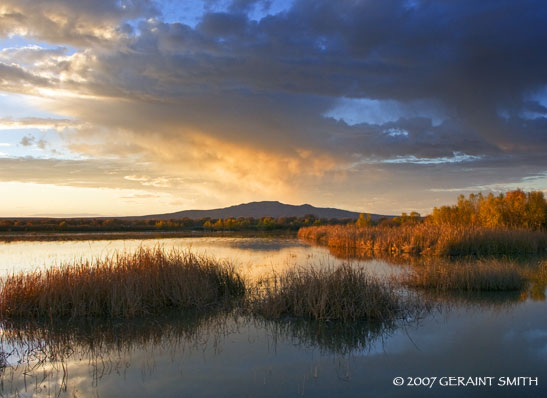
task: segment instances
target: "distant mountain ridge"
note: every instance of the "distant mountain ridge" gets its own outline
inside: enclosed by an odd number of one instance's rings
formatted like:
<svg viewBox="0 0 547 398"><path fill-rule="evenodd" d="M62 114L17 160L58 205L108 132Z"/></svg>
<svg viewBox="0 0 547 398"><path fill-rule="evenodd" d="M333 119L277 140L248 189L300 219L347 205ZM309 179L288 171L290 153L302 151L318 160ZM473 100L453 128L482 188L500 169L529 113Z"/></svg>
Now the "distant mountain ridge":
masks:
<svg viewBox="0 0 547 398"><path fill-rule="evenodd" d="M241 204L228 207L206 210L188 210L171 213L149 215L134 217L124 217L134 219L174 219L187 217L191 219L210 218L251 217L255 218L268 217L278 218L281 217L303 217L312 213L317 218L334 218L341 219L346 218L357 219L360 213L334 208L325 208L315 207L309 204L297 205L284 204L277 201L261 201ZM371 214L371 218L375 220L385 216L377 214Z"/></svg>

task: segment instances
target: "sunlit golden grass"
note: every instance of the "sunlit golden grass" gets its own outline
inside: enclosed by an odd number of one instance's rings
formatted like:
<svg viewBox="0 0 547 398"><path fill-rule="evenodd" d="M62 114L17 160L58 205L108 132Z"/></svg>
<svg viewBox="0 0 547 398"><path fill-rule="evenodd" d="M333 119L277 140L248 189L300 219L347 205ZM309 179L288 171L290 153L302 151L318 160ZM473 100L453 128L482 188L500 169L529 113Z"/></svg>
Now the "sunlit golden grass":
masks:
<svg viewBox="0 0 547 398"><path fill-rule="evenodd" d="M527 270L520 264L508 261L494 261L478 261L467 263L458 263L452 264L435 262L431 264L412 267L410 271L403 273L400 277L401 283L407 286L416 288L433 289L439 291L513 291L523 289L527 284Z"/></svg>
<svg viewBox="0 0 547 398"><path fill-rule="evenodd" d="M173 251L167 252L160 248L150 249L142 248L133 253L125 253L94 261L82 260L78 263L30 273L20 273L3 278L0 288L0 319L21 318L73 318L92 317L129 318L157 314L173 309L190 310L203 310L245 295L245 285L242 279L231 266L186 252Z"/></svg>
<svg viewBox="0 0 547 398"><path fill-rule="evenodd" d="M545 261L540 262L538 266L533 269L528 270L527 277L530 282L530 288L526 296L533 300L538 301L546 301L547 275L547 260L543 260Z"/></svg>
<svg viewBox="0 0 547 398"><path fill-rule="evenodd" d="M391 255L412 254L443 256L466 256L470 255L481 256L522 255L543 255L547 253L547 233L542 231L499 229L442 225L435 225L426 223L411 225L403 225L399 227L390 227L322 226L301 228L297 234L300 238L340 249L366 251L373 253L387 253Z"/></svg>
<svg viewBox="0 0 547 398"><path fill-rule="evenodd" d="M393 287L370 276L361 268L356 268L349 265L343 265L337 268L319 269L311 267L298 268L289 270L284 273L262 281L258 288L258 292L250 299L251 312L262 316L268 319L277 319L285 317L296 317L305 319L350 321L365 320L390 320L401 314L406 309L405 304Z"/></svg>

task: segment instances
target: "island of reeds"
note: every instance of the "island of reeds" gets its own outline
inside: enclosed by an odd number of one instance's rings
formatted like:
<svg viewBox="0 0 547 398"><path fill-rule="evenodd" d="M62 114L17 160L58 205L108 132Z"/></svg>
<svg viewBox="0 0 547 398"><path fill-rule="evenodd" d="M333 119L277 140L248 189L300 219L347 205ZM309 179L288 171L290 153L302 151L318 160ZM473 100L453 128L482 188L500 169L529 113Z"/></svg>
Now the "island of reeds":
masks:
<svg viewBox="0 0 547 398"><path fill-rule="evenodd" d="M350 322L362 320L379 321L394 320L398 315L411 310L410 301L404 301L391 285L370 275L363 269L345 264L336 268L315 268L311 266L289 270L282 274L260 281L256 294L251 297L250 307L253 313L260 315L267 319L277 319L286 317L310 319L324 321L337 321Z"/></svg>
<svg viewBox="0 0 547 398"><path fill-rule="evenodd" d="M386 322L405 317L415 309L414 303L398 294L388 282L371 277L362 269L347 265L326 269L310 267L290 270L281 275L267 276L252 284L239 274L234 266L206 257L196 256L190 252L170 251L157 247L153 249L140 248L135 253L121 253L102 259L88 260L28 273L18 273L2 278L0 285L0 322L23 320L48 321L94 319L133 319L170 313L181 315L214 311L239 311L243 314L270 319L294 318L321 321L363 321Z"/></svg>
<svg viewBox="0 0 547 398"><path fill-rule="evenodd" d="M190 252L166 251L158 247L153 249L141 248L133 253L122 253L103 259L85 260L72 264L26 273L19 273L2 278L0 288L0 316L2 320L23 318L27 319L100 318L130 318L152 315L159 315L171 311L205 311L227 304L245 296L245 282L230 264L224 264L210 258L196 256Z"/></svg>
<svg viewBox="0 0 547 398"><path fill-rule="evenodd" d="M301 228L297 234L300 238L339 249L345 249L349 253L353 251L394 255L407 254L434 256L495 256L542 255L547 254L547 203L542 192L526 192L515 190L500 196L476 194L470 194L468 198L460 195L457 204L434 209L431 215L424 217L415 212L375 223L363 214L355 223L332 226L313 226Z"/></svg>

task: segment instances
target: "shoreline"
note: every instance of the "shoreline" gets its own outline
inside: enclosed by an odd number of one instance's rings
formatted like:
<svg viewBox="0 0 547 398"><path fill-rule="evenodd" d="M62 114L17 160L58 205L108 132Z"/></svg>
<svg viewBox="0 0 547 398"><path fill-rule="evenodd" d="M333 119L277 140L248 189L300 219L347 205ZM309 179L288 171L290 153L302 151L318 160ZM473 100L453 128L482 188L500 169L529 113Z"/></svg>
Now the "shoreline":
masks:
<svg viewBox="0 0 547 398"><path fill-rule="evenodd" d="M67 241L90 240L112 240L135 239L150 239L208 237L226 237L259 238L264 237L297 238L297 231L281 231L180 231L123 231L103 232L99 231L95 232L50 232L52 233L43 232L0 233L0 243L6 243L24 241Z"/></svg>

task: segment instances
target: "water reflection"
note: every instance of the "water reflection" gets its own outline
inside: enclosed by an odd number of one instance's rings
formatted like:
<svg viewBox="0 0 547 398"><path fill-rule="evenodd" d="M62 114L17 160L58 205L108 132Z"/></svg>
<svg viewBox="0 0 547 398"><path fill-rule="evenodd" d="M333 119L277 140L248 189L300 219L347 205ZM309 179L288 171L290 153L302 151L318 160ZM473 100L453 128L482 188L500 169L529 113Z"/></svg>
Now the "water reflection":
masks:
<svg viewBox="0 0 547 398"><path fill-rule="evenodd" d="M526 299L525 292L518 291L500 292L472 292L450 291L439 292L433 291L422 291L421 293L425 300L431 303L438 303L437 308L441 309L446 312L455 307L473 308L477 309L496 310L507 310L521 303Z"/></svg>
<svg viewBox="0 0 547 398"><path fill-rule="evenodd" d="M1 329L0 372L0 396L64 397L233 396L296 397L371 396L472 396L547 396L547 380L543 374L547 363L546 266L530 273L530 283L524 291L502 292L453 292L411 291L432 304L431 311L418 318L392 324L350 324L311 322L300 320L267 321L231 313L201 313L183 317L172 315L159 318L128 322L46 323L39 324L19 323L4 324ZM337 254L293 240L224 238L191 238L185 239L71 242L20 242L0 245L0 273L46 267L83 256L93 257L109 255L115 250L131 250L142 245L184 248L233 261L250 278L261 277L273 271L279 272L288 267L310 264L336 265L349 260L380 275L394 275L425 264L424 260L415 258L373 259ZM394 387L392 381L395 376L540 376L539 388L456 389L403 389Z"/></svg>
<svg viewBox="0 0 547 398"><path fill-rule="evenodd" d="M402 324L398 325L394 322L385 323L377 322L373 323L361 322L346 323L342 322L325 322L301 320L264 321L254 320L256 326L265 329L272 337L274 341L280 338L291 342L295 345L317 348L322 353L336 355L351 355L357 352L364 353L376 342L388 336Z"/></svg>
<svg viewBox="0 0 547 398"><path fill-rule="evenodd" d="M120 322L105 321L67 322L11 322L2 324L0 359L0 375L2 396L22 396L21 393L28 393L35 397L44 396L78 396L78 391L98 393L104 380L109 380L113 377L127 377L129 370L139 365L141 374L155 379L154 373L165 367L181 367L185 361L195 362L200 353L210 360L224 357L224 347L238 341L245 334L265 337L271 353L288 344L304 350L318 350L319 354L348 358L357 353L362 356L376 343L395 331L398 326L394 323L387 324L358 322L351 324L297 320L269 321L233 313L196 313L183 316L172 314L164 317Z"/></svg>
<svg viewBox="0 0 547 398"><path fill-rule="evenodd" d="M129 323L95 322L84 324L6 324L2 336L3 356L7 362L0 375L1 395L10 397L33 396L87 397L208 396L325 397L338 396L361 397L364 391L372 391L375 396L545 396L545 384L535 389L432 389L398 389L391 384L394 376L503 376L522 375L542 377L547 361L547 323L544 304L533 303L501 312L484 308L474 310L464 307L400 325L382 325L321 323L289 320L273 322L230 314L214 314L135 321Z"/></svg>
<svg viewBox="0 0 547 398"><path fill-rule="evenodd" d="M77 396L77 391L96 389L104 378L126 375L128 370L138 364L142 372L149 374L156 369L155 359L171 355L171 359L182 358L185 352L198 351L212 346L218 352L223 337L236 329L237 323L229 322L227 313L190 313L182 317L176 313L171 316L120 322L107 321L67 322L19 322L3 323L2 332L0 358L4 361L1 369L2 393L16 396L22 392L31 393L35 396Z"/></svg>

